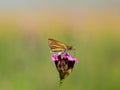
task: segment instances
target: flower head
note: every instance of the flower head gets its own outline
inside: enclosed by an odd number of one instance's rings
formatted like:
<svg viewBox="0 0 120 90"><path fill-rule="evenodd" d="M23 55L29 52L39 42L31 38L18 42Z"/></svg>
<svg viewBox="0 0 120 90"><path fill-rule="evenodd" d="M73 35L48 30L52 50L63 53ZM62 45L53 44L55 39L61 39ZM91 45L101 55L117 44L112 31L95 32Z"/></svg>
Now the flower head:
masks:
<svg viewBox="0 0 120 90"><path fill-rule="evenodd" d="M78 61L75 57L74 59L69 53L66 53L64 54L60 52L56 54L53 54L51 58L52 58L52 59L55 63L57 69L60 75L60 80L63 80L64 79L72 72L75 62L79 62Z"/></svg>

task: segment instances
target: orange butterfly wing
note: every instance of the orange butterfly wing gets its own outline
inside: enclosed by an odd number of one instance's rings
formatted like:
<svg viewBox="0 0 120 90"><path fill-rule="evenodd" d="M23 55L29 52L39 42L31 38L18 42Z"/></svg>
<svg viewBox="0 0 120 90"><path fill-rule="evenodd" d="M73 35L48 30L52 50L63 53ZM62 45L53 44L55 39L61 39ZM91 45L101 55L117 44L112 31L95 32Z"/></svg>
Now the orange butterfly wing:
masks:
<svg viewBox="0 0 120 90"><path fill-rule="evenodd" d="M49 47L50 47L52 52L61 52L67 50L67 46L68 47L66 44L56 40L52 39L48 39L48 41Z"/></svg>

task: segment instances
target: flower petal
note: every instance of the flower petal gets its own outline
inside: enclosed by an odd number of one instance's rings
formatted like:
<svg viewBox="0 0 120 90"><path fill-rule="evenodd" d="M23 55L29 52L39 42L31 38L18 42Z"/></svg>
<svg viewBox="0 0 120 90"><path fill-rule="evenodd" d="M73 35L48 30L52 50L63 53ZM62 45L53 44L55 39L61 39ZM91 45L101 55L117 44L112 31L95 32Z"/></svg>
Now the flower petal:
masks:
<svg viewBox="0 0 120 90"><path fill-rule="evenodd" d="M73 61L78 62L78 60L77 59L72 57L69 53L65 53L67 54L63 57L66 58L70 61Z"/></svg>
<svg viewBox="0 0 120 90"><path fill-rule="evenodd" d="M57 54L53 54L51 58L52 58L53 61L57 61L58 59L58 55Z"/></svg>
<svg viewBox="0 0 120 90"><path fill-rule="evenodd" d="M78 62L78 59L77 58L73 58L69 53L65 53L67 54L63 54L65 55L61 58L66 59L68 59L68 61L73 61ZM53 54L51 58L52 58L53 61L58 61L58 59L59 61L58 56L62 55L61 56L63 55L62 52L60 52L56 54Z"/></svg>

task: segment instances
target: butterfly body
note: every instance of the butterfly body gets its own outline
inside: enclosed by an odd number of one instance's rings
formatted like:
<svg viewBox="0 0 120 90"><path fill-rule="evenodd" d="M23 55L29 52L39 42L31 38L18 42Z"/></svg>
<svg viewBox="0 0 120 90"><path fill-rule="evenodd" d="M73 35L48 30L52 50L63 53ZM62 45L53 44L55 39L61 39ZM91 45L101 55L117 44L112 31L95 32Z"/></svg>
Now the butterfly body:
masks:
<svg viewBox="0 0 120 90"><path fill-rule="evenodd" d="M48 41L49 47L50 47L52 52L65 52L69 50L72 50L72 46L70 46L62 42L49 38Z"/></svg>

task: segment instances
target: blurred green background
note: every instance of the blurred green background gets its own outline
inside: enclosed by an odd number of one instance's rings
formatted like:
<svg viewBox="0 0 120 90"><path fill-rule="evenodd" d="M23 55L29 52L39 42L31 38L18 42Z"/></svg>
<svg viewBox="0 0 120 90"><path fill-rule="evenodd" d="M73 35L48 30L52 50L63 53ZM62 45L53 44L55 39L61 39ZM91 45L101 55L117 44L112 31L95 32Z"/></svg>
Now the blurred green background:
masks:
<svg viewBox="0 0 120 90"><path fill-rule="evenodd" d="M66 78L62 86L62 90L120 90L120 10L119 1L115 0L116 1L109 1L109 2L105 0L104 2L97 0L92 0L91 2L87 1L76 1L78 0L72 1L73 0L67 1L55 1L43 0L39 1L35 0L34 1L30 0L29 2L26 0L17 1L11 0L11 2L8 0L1 0L0 3L0 90L58 90L59 82L59 75L54 64L51 59L51 55L50 50L48 46L48 38L53 38L57 40L61 41L73 46L75 49L75 51L71 51L72 56L77 58L79 61L79 63L76 63L72 73Z"/></svg>

